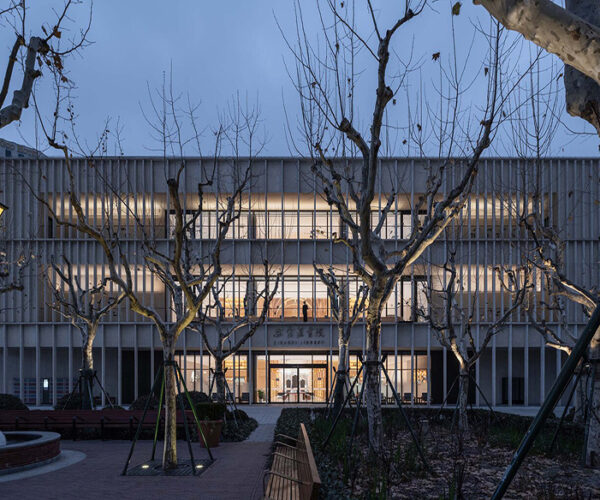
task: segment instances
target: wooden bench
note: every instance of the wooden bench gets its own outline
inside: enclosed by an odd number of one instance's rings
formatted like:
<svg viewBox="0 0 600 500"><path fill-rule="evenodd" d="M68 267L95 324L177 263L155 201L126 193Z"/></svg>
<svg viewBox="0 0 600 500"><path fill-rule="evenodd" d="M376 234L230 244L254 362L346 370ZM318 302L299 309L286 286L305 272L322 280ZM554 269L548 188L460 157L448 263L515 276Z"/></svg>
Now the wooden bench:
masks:
<svg viewBox="0 0 600 500"><path fill-rule="evenodd" d="M263 478L264 499L273 500L318 500L321 483L307 432L304 424L300 424L298 438L282 435L277 435L271 468L265 471Z"/></svg>

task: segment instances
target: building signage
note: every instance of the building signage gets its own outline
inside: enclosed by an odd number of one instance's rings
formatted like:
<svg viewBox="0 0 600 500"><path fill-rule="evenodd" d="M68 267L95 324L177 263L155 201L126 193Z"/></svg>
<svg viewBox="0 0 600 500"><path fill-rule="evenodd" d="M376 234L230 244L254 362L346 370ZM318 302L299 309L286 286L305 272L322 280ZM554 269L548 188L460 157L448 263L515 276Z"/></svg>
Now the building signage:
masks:
<svg viewBox="0 0 600 500"><path fill-rule="evenodd" d="M273 332L271 345L274 346L300 347L305 346L326 346L326 335L323 326L307 325L289 325L276 327Z"/></svg>

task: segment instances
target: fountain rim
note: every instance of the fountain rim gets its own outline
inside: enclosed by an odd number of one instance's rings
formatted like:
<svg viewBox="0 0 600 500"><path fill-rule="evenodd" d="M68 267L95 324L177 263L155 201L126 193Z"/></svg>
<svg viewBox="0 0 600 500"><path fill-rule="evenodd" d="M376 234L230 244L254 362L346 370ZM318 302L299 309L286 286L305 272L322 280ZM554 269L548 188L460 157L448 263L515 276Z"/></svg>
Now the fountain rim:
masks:
<svg viewBox="0 0 600 500"><path fill-rule="evenodd" d="M6 437L18 435L25 435L29 436L34 435L38 437L30 440L14 443L8 443L0 448L3 451L16 448L25 448L31 446L38 445L60 439L60 434L54 432L44 431L3 431L3 433Z"/></svg>

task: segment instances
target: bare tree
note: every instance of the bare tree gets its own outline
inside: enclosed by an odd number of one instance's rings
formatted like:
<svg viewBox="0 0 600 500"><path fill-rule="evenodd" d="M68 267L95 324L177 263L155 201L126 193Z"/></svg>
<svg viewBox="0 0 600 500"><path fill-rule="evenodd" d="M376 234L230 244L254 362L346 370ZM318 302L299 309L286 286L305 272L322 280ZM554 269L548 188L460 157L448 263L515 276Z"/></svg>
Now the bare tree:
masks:
<svg viewBox="0 0 600 500"><path fill-rule="evenodd" d="M28 244L12 246L10 242L13 236L10 227L12 223L7 214L8 208L0 204L2 213L0 215L0 295L9 294L13 292L23 292L25 288L27 273L33 269L33 262L37 256L32 251Z"/></svg>
<svg viewBox="0 0 600 500"><path fill-rule="evenodd" d="M469 431L467 408L471 374L471 370L488 346L493 337L499 332L523 303L531 287L530 274L527 270L506 269L502 271L498 267L495 271L503 285L513 297L512 304L489 324L484 327L483 339L477 343L472 330L479 325L479 306L477 302L477 286L471 297L465 297L465 289L462 276L458 276L455 261L456 248L449 250L446 262L443 266L443 274L438 280L446 285L436 290L431 279L426 290L427 301L429 305L428 310L420 309L419 314L427 320L433 329L440 344L452 352L458 363L459 369L458 402L458 424L459 450L462 451L463 435Z"/></svg>
<svg viewBox="0 0 600 500"><path fill-rule="evenodd" d="M145 262L153 275L162 281L170 293L174 303L175 317L170 314L164 316L155 308L143 302L136 289L133 273L136 268L118 236L118 230L108 218L105 226L97 227L83 207L76 189L71 157L67 146L57 145L63 152L70 187L69 200L75 214L74 220L59 216L50 203L37 194L37 199L44 205L57 225L71 228L97 242L105 255L108 268L107 280L115 284L127 298L132 311L152 321L156 327L163 345L164 356L165 398L165 436L163 456L163 469L177 468L176 429L176 379L174 363L175 346L180 335L197 317L221 273L221 248L231 225L239 215L238 206L240 196L250 176L251 163L247 166L239 184L228 197L219 218L217 235L207 254L200 254L198 245L192 245L188 237L191 221L196 220L203 211L202 198L205 182L199 185L199 202L192 218L184 222L184 206L180 189L181 176L186 166L185 160L181 161L175 175L167 181L172 213L175 221L172 237L172 250L165 252L161 246L146 233L141 248ZM112 186L113 192L108 204L122 203L129 215L135 219L140 227L147 230L140 218L128 204L123 195ZM57 144L55 140L49 138L50 144Z"/></svg>
<svg viewBox="0 0 600 500"><path fill-rule="evenodd" d="M196 329L200 331L205 346L209 353L213 356L215 363L214 373L217 397L220 402L226 402L226 380L223 368L224 361L230 356L235 354L255 333L259 327L263 325L267 317L270 305L277 291L281 277L281 273L274 274L266 260L263 264L264 270L263 278L264 286L261 290L248 290L244 299L244 314L240 315L233 311L231 318L226 317L226 310L223 304L222 295L227 278L213 286L211 303L206 304L200 320L194 323ZM211 326L214 331L214 338L208 330ZM249 281L254 282L254 276L250 275ZM256 314L260 304L260 313ZM210 341L212 336L215 341Z"/></svg>
<svg viewBox="0 0 600 500"><path fill-rule="evenodd" d="M175 177L168 179L168 188L175 225L172 234L173 249L168 254L154 241L146 239L144 246L146 263L151 273L162 282L170 293L174 304L174 315L161 316L158 311L138 300L129 279L119 285L126 290L133 311L153 321L159 333L163 347L165 363L165 451L163 455L163 469L177 468L176 437L176 376L173 364L176 344L180 334L196 320L222 271L221 264L221 250L228 231L232 224L239 216L238 206L240 197L249 179L249 166L238 185L228 197L224 208L219 217L217 235L207 256L200 254L197 245L193 248L187 235L190 221L184 222L184 205L179 191L182 173L186 165L183 160ZM203 211L202 202L203 186L199 185L199 202L192 219L195 220Z"/></svg>
<svg viewBox="0 0 600 500"><path fill-rule="evenodd" d="M590 123L600 133L600 41L600 7L597 2L589 0L567 0L564 8L551 0L543 0L532 2L525 0L475 0L474 3L482 5L490 14L507 28L521 33L524 37L550 53L557 55L565 64L566 110L573 116L578 116Z"/></svg>
<svg viewBox="0 0 600 500"><path fill-rule="evenodd" d="M576 332L571 332L565 316L565 300L581 305L585 314L589 317L600 302L600 295L596 288L586 288L571 280L564 272L565 244L555 229L549 225L544 225L536 214L530 212L522 219L522 223L527 229L533 244L533 249L527 260L537 269L541 272L545 285L544 289L548 294L548 299L542 303L546 310L560 316L562 325L566 330L566 336L557 333L547 319L547 314L536 314L535 310L531 308L527 309L528 316L532 324L543 337L548 346L565 352L569 355L577 339Z"/></svg>
<svg viewBox="0 0 600 500"><path fill-rule="evenodd" d="M565 301L580 305L586 317L590 317L600 302L600 293L596 287L585 287L575 282L566 275L564 262L565 252L565 244L556 229L540 220L539 213L527 213L522 219L522 223L527 229L533 244L532 254L525 258L541 273L547 298L540 304L547 310L540 315L532 306L526 309L529 320L534 327L543 337L546 345L569 354L577 341L578 333L571 328L567 319ZM590 394L584 394L585 390L581 384L577 389L578 393L576 413L584 413L586 430L585 451L585 465L596 468L600 463L600 370L598 365L600 361L600 329L594 336L588 350L587 359L591 365L590 374ZM560 334L554 325L546 318L550 315L558 316L562 327ZM578 370L584 370L583 365Z"/></svg>
<svg viewBox="0 0 600 500"><path fill-rule="evenodd" d="M509 139L510 146L524 162L516 197L509 196L504 201L507 210L524 230L525 241L518 245L525 266L529 268L538 287L529 289L530 298L524 301L522 307L530 323L543 338L545 345L569 355L578 338L579 332L572 327L567 309L568 303L580 305L586 317L590 317L593 311L600 302L600 295L596 287L582 285L569 277L565 260L567 249L566 243L561 236L562 230L557 227L551 212L560 201L543 190L544 158L552 153L553 140L560 123L559 95L557 71L553 65L542 68L537 64L519 92L527 96L527 105L513 104L510 122L512 133ZM588 364L584 361L577 369L577 396L575 406L575 418L583 420L586 426L585 461L588 466L598 465L600 450L600 425L596 416L600 407L600 392L595 389L587 395L583 376ZM594 336L587 355L587 360L593 365L600 356L600 330ZM590 82L597 88L597 84L589 79L580 90L591 91ZM596 388L600 383L593 381L591 385ZM572 68L566 68L573 74L578 72Z"/></svg>
<svg viewBox="0 0 600 500"><path fill-rule="evenodd" d="M477 120L478 132L472 136L467 125L461 128L469 136L458 160L454 149L451 145L427 181L427 192L419 200L413 210L412 234L395 250L389 250L383 242L382 231L387 217L397 198L395 179L390 179L391 189L382 196L387 199L382 210L373 210L376 199L376 181L380 174L380 152L384 138L382 132L386 127L386 109L390 102L396 105L396 96L410 68L410 62L401 62L397 72L388 68L393 37L423 10L425 4L406 2L401 13L386 31L381 28L371 1L367 5L372 25L367 33L361 34L353 21L353 8L329 1L331 20L326 20L319 7L325 49L321 53L309 40L299 3L297 7L297 35L295 43L287 42L296 60L295 85L300 97L302 115L300 127L314 162L312 170L322 185L325 198L338 214L346 230L334 240L350 249L353 270L369 289L366 307L366 330L365 389L370 445L377 454L382 450L382 420L380 394L380 344L381 312L401 275L410 268L462 210L477 174L480 157L489 146L497 123L499 109L502 99L498 91L500 46L499 31L487 39L490 46L490 58L486 66L488 93L485 108ZM376 78L375 100L366 137L361 131L353 108L359 70L354 66L357 48L362 49L374 63L373 74ZM461 76L457 71L453 77L453 95L449 100L449 119L443 124L450 124L440 140L456 145L458 132L456 127ZM447 170L460 167L459 179L453 187L444 193ZM355 162L340 162L331 157L337 153L360 158ZM427 211L422 220L418 218L419 211ZM421 129L423 125L414 123L415 128Z"/></svg>
<svg viewBox="0 0 600 500"><path fill-rule="evenodd" d="M337 415L341 409L346 394L345 390L349 375L349 343L353 327L360 318L364 311L369 289L365 284L358 287L356 294L352 298L347 277L337 277L335 269L331 266L326 270L313 263L315 271L327 289L331 315L336 324L338 333L338 363L333 394L333 414ZM353 302L351 308L351 299Z"/></svg>
<svg viewBox="0 0 600 500"><path fill-rule="evenodd" d="M10 258L6 250L0 248L0 295L16 291L24 291L24 283L25 273L33 257L25 252L20 252L16 259Z"/></svg>
<svg viewBox="0 0 600 500"><path fill-rule="evenodd" d="M146 265L152 275L163 283L173 302L172 312L163 316L154 308L141 302L134 291L130 274L127 270L127 279L116 277L112 278L127 293L132 311L153 321L159 333L163 347L165 363L165 440L163 458L163 469L177 468L176 431L176 376L173 364L176 344L179 336L197 320L210 297L213 289L222 273L221 254L229 229L240 216L242 195L251 180L256 131L259 121L259 115L256 109L243 108L238 101L230 116L231 124L221 124L215 133L217 145L215 151L221 151L220 140L226 140L235 146L233 158L214 159L211 171L200 173L196 205L189 207L180 190L182 176L187 164L183 150L185 140L176 107L177 99L171 90L161 98L169 111L168 120L172 122L173 138L164 140L172 141L179 147L176 174L167 179L168 193L171 205L170 210L174 223L170 229L171 243L168 249L151 237L152 232L137 215L131 206L127 206L127 211L137 222L144 236L143 249ZM216 191L217 210L216 233L213 241L206 245L210 250L203 249L195 240L193 228L206 210L204 204L205 190L214 183L217 169L219 173L219 184ZM243 162L239 155L244 143L248 146L248 156ZM189 115L195 135L193 108ZM125 262L126 257L122 255L120 261Z"/></svg>
<svg viewBox="0 0 600 500"><path fill-rule="evenodd" d="M45 66L53 72L57 72L64 81L68 81L64 71L64 58L88 44L87 37L91 24L91 6L89 22L72 38L63 37L64 25L68 23L74 6L83 2L76 0L65 0L62 10L54 11L55 17L53 21L42 24L41 29L43 36L33 36L29 35L28 19L27 15L30 8L25 0L9 0L0 10L0 24L6 24L14 33L15 41L9 54L5 73L0 91L0 129L20 119L23 110L29 106L29 102L36 79L42 75L42 70ZM13 78L14 66L20 61L19 56L22 51L26 52L21 59L23 76L20 89L14 91L12 99L9 104L5 103Z"/></svg>
<svg viewBox="0 0 600 500"><path fill-rule="evenodd" d="M154 323L163 345L165 392L165 428L163 458L163 469L177 468L176 427L176 378L174 362L175 348L180 335L196 320L222 272L221 252L230 227L239 218L242 194L250 181L254 155L259 153L264 144L256 140L259 117L258 109L245 106L238 100L227 110L230 123L222 123L215 132L215 156L210 163L213 167L196 172L199 183L194 205L188 206L188 196L180 192L182 185L182 176L188 164L184 151L186 144L200 145L196 109L189 103L185 113L178 107L179 97L174 94L171 80L168 90L164 85L157 106L152 103L156 120L153 129L161 139L171 224L170 231L171 243L166 246L158 240L152 224L147 224L136 210L137 205L131 202L129 182L123 186L115 184L114 172L103 173L90 153L83 155L104 184L105 191L100 199L105 217L99 221L82 204L74 171L72 153L66 142L67 136L61 128L65 122L71 129L71 140L77 144L73 106L64 94L65 86L61 79L55 77L56 103L52 120L47 124L36 106L42 130L50 146L62 153L65 164L69 201L74 216L70 218L57 213L51 202L30 185L31 190L58 226L69 228L97 242L104 255L108 271L107 280L116 286L127 298L130 310ZM136 289L134 273L143 265L164 285L174 305L163 312L146 302ZM218 210L214 239L200 246L193 228L206 209L204 202L205 191L213 187ZM112 218L115 207L135 223L140 237L135 247L123 244L118 223ZM232 147L233 155L227 158L218 159L224 140ZM184 137L186 132L181 116L182 112L189 122L190 137ZM249 153L242 162L241 151L244 146ZM220 172L215 186L216 170ZM92 153L102 148L101 143Z"/></svg>
<svg viewBox="0 0 600 500"><path fill-rule="evenodd" d="M82 409L89 409L93 407L93 392L94 376L93 345L101 320L122 303L126 296L125 292L117 290L117 294L111 293L109 277L105 277L95 284L82 284L79 273L73 271L73 266L69 259L63 255L63 264L59 265L52 258L51 267L52 273L48 273L47 279L55 301L49 304L52 309L71 322L80 332L82 341L82 360L81 371L84 381L84 387L82 399Z"/></svg>

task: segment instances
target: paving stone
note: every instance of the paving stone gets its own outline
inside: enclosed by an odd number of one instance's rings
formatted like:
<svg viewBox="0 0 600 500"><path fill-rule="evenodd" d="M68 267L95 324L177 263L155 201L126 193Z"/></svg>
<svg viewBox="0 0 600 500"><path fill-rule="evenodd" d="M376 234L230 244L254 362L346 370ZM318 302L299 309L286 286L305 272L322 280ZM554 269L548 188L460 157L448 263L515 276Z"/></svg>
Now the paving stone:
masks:
<svg viewBox="0 0 600 500"><path fill-rule="evenodd" d="M63 440L60 448L80 451L88 455L83 461L60 470L34 477L0 484L0 498L25 500L34 499L82 499L90 500L101 499L138 499L191 498L205 500L247 499L260 498L262 491L261 479L270 446L270 442L254 442L224 443L212 450L216 461L200 476L174 477L125 477L120 475L130 447L131 441L74 441ZM134 466L150 459L152 441L139 441L131 461ZM184 460L189 458L186 442L178 442L178 459ZM195 442L192 449L196 458L207 458L207 453ZM160 441L158 449L163 449Z"/></svg>
<svg viewBox="0 0 600 500"><path fill-rule="evenodd" d="M248 442L272 442L274 436L275 424L260 424L247 439Z"/></svg>

